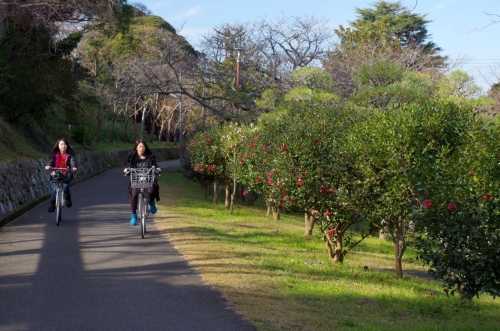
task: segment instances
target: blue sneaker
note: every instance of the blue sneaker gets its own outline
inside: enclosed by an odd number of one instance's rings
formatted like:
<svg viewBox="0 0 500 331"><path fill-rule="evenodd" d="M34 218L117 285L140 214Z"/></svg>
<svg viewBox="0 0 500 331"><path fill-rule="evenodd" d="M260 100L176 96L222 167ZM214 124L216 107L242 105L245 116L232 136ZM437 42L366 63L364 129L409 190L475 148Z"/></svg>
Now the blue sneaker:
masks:
<svg viewBox="0 0 500 331"><path fill-rule="evenodd" d="M130 225L133 226L137 225L137 214L131 214L131 216Z"/></svg>
<svg viewBox="0 0 500 331"><path fill-rule="evenodd" d="M152 214L156 214L157 210L157 208L154 201L153 202L149 202L150 208L150 210Z"/></svg>

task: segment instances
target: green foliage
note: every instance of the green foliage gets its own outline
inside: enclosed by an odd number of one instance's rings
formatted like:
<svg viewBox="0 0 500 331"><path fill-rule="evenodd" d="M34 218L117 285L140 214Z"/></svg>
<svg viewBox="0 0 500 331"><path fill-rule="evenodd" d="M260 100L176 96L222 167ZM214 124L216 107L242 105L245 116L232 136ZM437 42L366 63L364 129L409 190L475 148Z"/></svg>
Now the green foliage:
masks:
<svg viewBox="0 0 500 331"><path fill-rule="evenodd" d="M496 124L483 125L481 121L476 121L470 129L461 133L466 142L452 154L447 153L437 155L435 166L429 170L426 188L423 198L426 199L418 216L417 225L422 234L416 240L421 259L430 266L430 273L435 277L443 280L443 288L452 294L457 291L462 298L469 299L486 293L495 297L500 294L500 264L498 258L500 247L500 200L497 193L500 182L500 167L498 161L500 150L500 128Z"/></svg>
<svg viewBox="0 0 500 331"><path fill-rule="evenodd" d="M438 83L438 88L436 92L436 96L441 99L452 102L467 107L471 107L479 111L486 112L492 110L495 105L495 101L489 96L480 95L481 89L474 81L474 78L463 71L457 70L442 78Z"/></svg>
<svg viewBox="0 0 500 331"><path fill-rule="evenodd" d="M92 130L90 129L89 125L81 124L72 127L72 131L71 133L74 140L78 143L84 146L90 146L92 142L94 134Z"/></svg>
<svg viewBox="0 0 500 331"><path fill-rule="evenodd" d="M360 85L367 85L375 87L386 86L394 83L401 80L403 77L403 73L398 67L395 63L386 60L382 60L372 64L362 65L357 73L355 73L354 77Z"/></svg>
<svg viewBox="0 0 500 331"><path fill-rule="evenodd" d="M82 38L82 33L76 32L70 34L66 37L58 42L57 42L55 51L62 56L68 56L75 49Z"/></svg>
<svg viewBox="0 0 500 331"><path fill-rule="evenodd" d="M426 41L430 36L427 30L427 24L432 21L427 20L425 15L415 13L410 9L404 6L401 1L393 2L379 1L373 4L374 8L364 8L366 9L355 8L359 18L351 24L355 25L366 21L370 22L383 21L388 25L393 36L400 41L402 47L407 47L418 48L423 46L427 52L435 52L441 50L434 43Z"/></svg>
<svg viewBox="0 0 500 331"><path fill-rule="evenodd" d="M372 222L381 226L388 224L393 226L397 223L399 216L405 218L411 216L414 206L418 204L420 197L419 188L425 187L428 181L427 172L435 166L437 155L455 152L462 143L462 132L466 131L471 122L469 112L453 104L429 102L428 103L407 105L390 112L376 111L363 122L359 123L349 138L349 147L355 158L355 167L362 173L362 180L357 183L356 195L351 199L361 214L366 215Z"/></svg>
<svg viewBox="0 0 500 331"><path fill-rule="evenodd" d="M146 16L138 16L133 18L130 23L131 25L131 32L135 34L135 33L140 34L146 30L155 29L162 29L171 32L172 34L176 34L176 30L167 22L162 18L158 16L152 15Z"/></svg>
<svg viewBox="0 0 500 331"><path fill-rule="evenodd" d="M283 101L284 93L279 90L275 88L271 89L269 89L265 91L262 95L261 99L256 102L257 107L269 111L273 110Z"/></svg>
<svg viewBox="0 0 500 331"><path fill-rule="evenodd" d="M205 131L197 132L190 141L186 144L186 151L189 162L189 169L185 173L186 177L196 181L202 182L206 180L212 180L216 177L222 176L226 173L227 163L222 154L221 147L221 139L220 128L217 126L213 126Z"/></svg>
<svg viewBox="0 0 500 331"><path fill-rule="evenodd" d="M372 64L363 65L353 76L357 81L359 85L358 91L351 96L351 100L360 105L382 109L392 109L406 103L417 102L430 96L432 87L425 77L412 72L403 72L394 62L382 60Z"/></svg>
<svg viewBox="0 0 500 331"><path fill-rule="evenodd" d="M60 56L65 52L70 51L70 47L74 41L70 42L57 53L52 53L41 41L46 41L48 46L50 37L46 31L39 31L33 30L28 36L31 40L23 46L18 43L16 38L20 37L21 32L13 30L4 31L0 43L0 55L3 66L0 72L0 100L0 114L9 122L15 124L22 122L24 118L31 117L41 122L46 121L49 113L49 108L59 103L71 102L74 94L78 87L76 79L80 77L78 71L74 71L72 63L69 59ZM66 40L71 40L71 36Z"/></svg>
<svg viewBox="0 0 500 331"><path fill-rule="evenodd" d="M320 230L330 245L339 244L341 248L337 256L332 258L340 261L357 244L347 230L358 220L346 200L358 174L352 166L350 152L346 149L345 138L352 125L360 120L360 115L352 109L313 101L311 102L287 102L282 105L284 110L277 114L261 117L258 127L247 136L241 155L240 168L236 170L238 179L250 190L263 194L276 211L285 210L295 212L302 212L316 210L323 216L319 224ZM327 236L331 229L335 229L335 235ZM346 247L342 249L342 242L346 242Z"/></svg>
<svg viewBox="0 0 500 331"><path fill-rule="evenodd" d="M439 81L438 85L438 89L436 92L436 96L443 98L471 98L478 95L481 90L479 86L474 83L474 79L470 75L463 71L459 70L455 70L449 75L444 77Z"/></svg>
<svg viewBox="0 0 500 331"><path fill-rule="evenodd" d="M303 67L297 71L296 71L291 74L291 78L296 85L308 87L311 90L315 90L317 89L327 91L331 91L332 87L331 76L319 68L313 67Z"/></svg>

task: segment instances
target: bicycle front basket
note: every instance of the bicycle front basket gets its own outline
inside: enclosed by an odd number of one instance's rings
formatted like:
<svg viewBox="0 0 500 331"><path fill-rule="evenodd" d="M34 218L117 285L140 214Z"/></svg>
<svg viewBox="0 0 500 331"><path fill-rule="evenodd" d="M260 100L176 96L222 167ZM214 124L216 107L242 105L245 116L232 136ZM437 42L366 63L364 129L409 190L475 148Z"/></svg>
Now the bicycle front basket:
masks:
<svg viewBox="0 0 500 331"><path fill-rule="evenodd" d="M149 188L153 187L154 173L148 169L133 169L133 171L131 171L131 187L134 188Z"/></svg>

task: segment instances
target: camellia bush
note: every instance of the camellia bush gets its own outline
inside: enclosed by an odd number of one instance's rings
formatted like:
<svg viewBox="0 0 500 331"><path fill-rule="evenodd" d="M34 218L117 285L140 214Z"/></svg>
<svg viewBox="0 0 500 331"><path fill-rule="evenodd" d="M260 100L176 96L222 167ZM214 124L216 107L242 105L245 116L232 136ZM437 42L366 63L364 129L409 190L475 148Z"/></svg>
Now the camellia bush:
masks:
<svg viewBox="0 0 500 331"><path fill-rule="evenodd" d="M438 157L444 151L451 155L460 148L462 134L467 131L471 122L470 111L451 103L435 102L423 102L414 104L408 104L390 111L374 111L363 121L358 122L346 141L355 160L353 165L361 175L358 180L354 183L350 201L352 209L367 218L372 226L386 229L393 241L396 273L399 277L403 277L402 258L407 248L407 239L410 222L414 219L414 210L420 206L425 187L432 179L429 174L439 161Z"/></svg>
<svg viewBox="0 0 500 331"><path fill-rule="evenodd" d="M223 125L213 126L206 130L198 133L187 143L187 151L189 155L189 176L194 179L202 183L212 182L214 186L214 203L217 203L217 198L218 186L221 185L225 188L225 208L229 210L234 192L236 177L234 171L235 165L243 161L244 156L240 155L242 141L245 136L244 132L250 129L249 127L235 123L224 123Z"/></svg>
<svg viewBox="0 0 500 331"><path fill-rule="evenodd" d="M227 181L227 163L221 149L221 130L219 126L214 126L206 130L196 133L191 140L187 142L186 147L187 159L190 163L185 166L189 168L187 171L187 177L193 180L200 182L207 193L209 183L214 183L214 190L213 203L217 203L218 183Z"/></svg>
<svg viewBox="0 0 500 331"><path fill-rule="evenodd" d="M443 280L444 291L451 294L457 292L460 297L469 300L486 292L496 298L500 292L500 210L500 166L499 162L500 150L500 128L496 124L484 125L480 118L475 118L474 126L468 130L461 132L465 141L454 153L443 153L439 155L434 167L429 171L421 209L417 216L417 230L421 233L417 237L416 247L422 260L430 266L429 272L436 278Z"/></svg>
<svg viewBox="0 0 500 331"><path fill-rule="evenodd" d="M346 108L331 102L290 102L281 106L286 110L261 118L253 137L249 138L242 153L246 156L241 163L238 176L246 185L267 197L276 213L282 210L309 213L315 210L320 216L318 226L328 249L330 259L334 263L343 261L348 252L369 234L371 230L362 232L361 237L355 240L349 228L360 221L360 215L351 209L350 201L352 184L357 180L358 174L352 165L350 154L346 147L345 138L356 122L360 120L360 116L354 109Z"/></svg>

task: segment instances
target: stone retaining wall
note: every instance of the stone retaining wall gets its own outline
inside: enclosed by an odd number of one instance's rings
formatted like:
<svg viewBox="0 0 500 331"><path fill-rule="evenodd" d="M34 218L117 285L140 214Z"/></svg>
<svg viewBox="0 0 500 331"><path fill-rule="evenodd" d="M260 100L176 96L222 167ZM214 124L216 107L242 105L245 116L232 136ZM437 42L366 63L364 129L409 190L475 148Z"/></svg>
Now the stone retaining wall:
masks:
<svg viewBox="0 0 500 331"><path fill-rule="evenodd" d="M47 159L38 159L24 162L9 164L0 161L0 227L25 212L49 197L50 192L49 173L44 169ZM130 151L95 152L77 153L76 158L78 166L78 173L76 174L72 183L76 183L99 173L110 168L117 167L125 167L127 156ZM164 149L152 149L156 156L158 161L165 161L179 158L178 152L178 148L166 148Z"/></svg>

